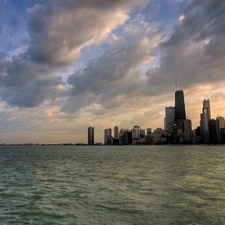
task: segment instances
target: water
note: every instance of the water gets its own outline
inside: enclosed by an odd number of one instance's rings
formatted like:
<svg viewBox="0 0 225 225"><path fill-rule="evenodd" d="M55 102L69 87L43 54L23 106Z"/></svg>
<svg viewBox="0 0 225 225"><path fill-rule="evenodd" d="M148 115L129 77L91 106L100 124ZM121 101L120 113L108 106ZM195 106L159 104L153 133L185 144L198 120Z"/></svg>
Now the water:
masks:
<svg viewBox="0 0 225 225"><path fill-rule="evenodd" d="M203 224L225 224L225 146L126 146L116 147L112 146L106 147L102 146L94 147L62 146L64 147L0 147L0 224L77 224L81 225L92 224L123 225L138 224L161 224L190 224L194 225Z"/></svg>

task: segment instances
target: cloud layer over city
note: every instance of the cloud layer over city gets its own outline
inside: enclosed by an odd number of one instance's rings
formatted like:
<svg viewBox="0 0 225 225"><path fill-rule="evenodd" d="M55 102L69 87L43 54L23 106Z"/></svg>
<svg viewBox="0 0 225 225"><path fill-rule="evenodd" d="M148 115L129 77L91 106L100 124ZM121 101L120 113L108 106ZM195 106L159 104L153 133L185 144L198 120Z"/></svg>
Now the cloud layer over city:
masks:
<svg viewBox="0 0 225 225"><path fill-rule="evenodd" d="M224 17L225 5L224 0L207 0L203 1L195 0L184 1L176 0L167 1L145 0L135 1L117 0L113 1L97 0L91 1L85 0L81 1L71 0L26 1L0 0L0 96L1 100L0 123L0 142L87 142L87 126L94 126L96 131L96 141L102 142L103 129L116 126L130 128L136 124L145 129L149 127L153 128L162 127L165 107L174 105L175 79L178 87L184 90L187 115L192 121L193 128L199 125L202 102L205 98L210 99L213 118L218 114L225 116L224 104L225 100L225 21Z"/></svg>

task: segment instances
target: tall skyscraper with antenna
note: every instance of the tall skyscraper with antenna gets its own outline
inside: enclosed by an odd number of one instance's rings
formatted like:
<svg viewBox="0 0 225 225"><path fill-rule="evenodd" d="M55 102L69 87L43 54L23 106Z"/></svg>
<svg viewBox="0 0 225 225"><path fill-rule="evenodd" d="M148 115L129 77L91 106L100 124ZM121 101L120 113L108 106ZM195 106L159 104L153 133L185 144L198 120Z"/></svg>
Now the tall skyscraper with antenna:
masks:
<svg viewBox="0 0 225 225"><path fill-rule="evenodd" d="M175 122L177 126L177 129L182 129L183 131L183 125L184 121L186 118L185 103L184 99L184 95L183 90L176 90L175 95Z"/></svg>

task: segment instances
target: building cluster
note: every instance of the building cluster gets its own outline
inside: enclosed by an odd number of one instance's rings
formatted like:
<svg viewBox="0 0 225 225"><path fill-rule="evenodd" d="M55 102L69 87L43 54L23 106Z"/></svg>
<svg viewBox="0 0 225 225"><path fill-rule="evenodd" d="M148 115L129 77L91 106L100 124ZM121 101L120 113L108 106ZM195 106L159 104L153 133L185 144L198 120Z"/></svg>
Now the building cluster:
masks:
<svg viewBox="0 0 225 225"><path fill-rule="evenodd" d="M117 126L114 127L114 136L112 133L112 129L110 128L104 130L104 145L120 145L143 144L225 144L225 121L223 117L218 115L216 119L211 118L210 100L204 100L203 103L202 112L200 115L200 125L196 129L192 130L192 124L191 120L186 117L185 105L184 96L183 90L176 90L175 95L175 106L166 107L165 110L164 125L164 129L158 128L152 132L152 128L147 128L146 132L138 126L136 125L131 129L121 129ZM88 144L93 146L94 142L94 128L89 126L88 131Z"/></svg>

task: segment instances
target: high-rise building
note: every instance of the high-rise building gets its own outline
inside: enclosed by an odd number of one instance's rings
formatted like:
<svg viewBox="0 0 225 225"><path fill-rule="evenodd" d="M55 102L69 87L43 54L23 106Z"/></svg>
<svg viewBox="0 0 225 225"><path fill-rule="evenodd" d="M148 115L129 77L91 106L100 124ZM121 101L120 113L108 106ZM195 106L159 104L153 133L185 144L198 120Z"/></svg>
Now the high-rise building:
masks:
<svg viewBox="0 0 225 225"><path fill-rule="evenodd" d="M200 124L201 132L202 142L206 144L209 143L209 125L208 116L207 109L203 108L202 111L202 113L200 115Z"/></svg>
<svg viewBox="0 0 225 225"><path fill-rule="evenodd" d="M200 116L201 120L200 121L201 132L202 140L203 143L208 144L210 140L209 139L209 121L211 120L211 116L210 103L209 99L204 99L202 108L202 112Z"/></svg>
<svg viewBox="0 0 225 225"><path fill-rule="evenodd" d="M156 128L154 131L154 133L158 133L163 134L163 132L164 132L162 128Z"/></svg>
<svg viewBox="0 0 225 225"><path fill-rule="evenodd" d="M198 126L195 130L194 128L192 141L194 144L198 144L202 143L201 130L200 126Z"/></svg>
<svg viewBox="0 0 225 225"><path fill-rule="evenodd" d="M192 136L192 123L190 119L186 119L185 121L184 119L184 136L190 136L188 137Z"/></svg>
<svg viewBox="0 0 225 225"><path fill-rule="evenodd" d="M200 137L201 135L201 129L199 125L195 130L195 136L196 136Z"/></svg>
<svg viewBox="0 0 225 225"><path fill-rule="evenodd" d="M120 127L116 126L114 128L114 138L118 138L119 136L119 128Z"/></svg>
<svg viewBox="0 0 225 225"><path fill-rule="evenodd" d="M219 115L216 119L217 131L217 141L218 143L222 143L223 142L222 138L221 131L225 126L225 122L224 117L220 116Z"/></svg>
<svg viewBox="0 0 225 225"><path fill-rule="evenodd" d="M88 145L93 145L94 143L94 127L88 127Z"/></svg>
<svg viewBox="0 0 225 225"><path fill-rule="evenodd" d="M147 135L146 140L146 144L151 144L152 142L152 137L151 136L152 132L152 128L147 128Z"/></svg>
<svg viewBox="0 0 225 225"><path fill-rule="evenodd" d="M208 98L208 100L204 99L203 104L202 112L200 116L201 120L200 121L201 132L202 140L203 143L209 143L209 122L211 119L210 102Z"/></svg>
<svg viewBox="0 0 225 225"><path fill-rule="evenodd" d="M209 122L209 143L212 144L217 144L217 130L216 121L215 119L211 119Z"/></svg>
<svg viewBox="0 0 225 225"><path fill-rule="evenodd" d="M152 132L152 128L147 128L147 136L150 136Z"/></svg>
<svg viewBox="0 0 225 225"><path fill-rule="evenodd" d="M140 129L140 138L145 138L145 130L144 129Z"/></svg>
<svg viewBox="0 0 225 225"><path fill-rule="evenodd" d="M211 112L210 105L210 101L211 100L207 99L208 100L204 99L203 104L203 110L204 108L207 112L208 116L208 121L212 120L211 119Z"/></svg>
<svg viewBox="0 0 225 225"><path fill-rule="evenodd" d="M225 141L225 128L222 128L220 131L221 139L221 143L223 143L224 145Z"/></svg>
<svg viewBox="0 0 225 225"><path fill-rule="evenodd" d="M107 129L109 130L109 136L112 136L112 129L111 128Z"/></svg>
<svg viewBox="0 0 225 225"><path fill-rule="evenodd" d="M184 119L184 129L183 133L184 143L191 143L192 141L192 123L190 119L186 119L185 121Z"/></svg>
<svg viewBox="0 0 225 225"><path fill-rule="evenodd" d="M111 144L111 128L107 128L109 129L105 129L104 132L104 145L105 145Z"/></svg>
<svg viewBox="0 0 225 225"><path fill-rule="evenodd" d="M123 144L127 145L132 144L132 132L130 130L126 130L124 133L123 142Z"/></svg>
<svg viewBox="0 0 225 225"><path fill-rule="evenodd" d="M173 128L175 121L175 107L166 107L165 110L165 128L164 126L165 132L169 133L173 133Z"/></svg>
<svg viewBox="0 0 225 225"><path fill-rule="evenodd" d="M119 137L122 136L125 131L122 127L119 132Z"/></svg>
<svg viewBox="0 0 225 225"><path fill-rule="evenodd" d="M186 118L185 106L184 95L183 90L177 90L175 93L175 122L177 126L177 130L183 130L183 123Z"/></svg>
<svg viewBox="0 0 225 225"><path fill-rule="evenodd" d="M134 126L132 130L131 129L132 133L132 139L139 139L140 137L140 127L138 126Z"/></svg>

